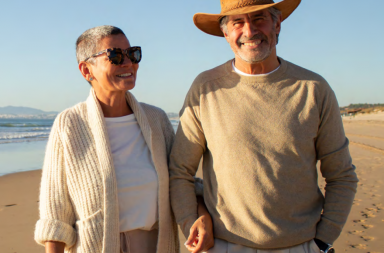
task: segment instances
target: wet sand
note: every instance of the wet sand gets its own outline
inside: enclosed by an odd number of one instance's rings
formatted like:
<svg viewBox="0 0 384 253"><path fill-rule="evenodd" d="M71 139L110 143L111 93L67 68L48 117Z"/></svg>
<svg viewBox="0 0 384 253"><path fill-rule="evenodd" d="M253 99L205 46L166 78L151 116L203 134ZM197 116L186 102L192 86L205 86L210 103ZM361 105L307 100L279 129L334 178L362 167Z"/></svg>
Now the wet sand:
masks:
<svg viewBox="0 0 384 253"><path fill-rule="evenodd" d="M352 210L344 229L339 238L335 243L336 252L365 253L369 252L384 253L384 112L381 117L373 116L374 120L370 118L362 118L358 116L351 119L345 117L344 122L345 131L350 141L350 150L360 181L358 185L358 189ZM6 253L21 253L25 252L36 253L44 252L44 248L36 244L33 239L33 232L35 223L38 218L38 195L41 170L4 175L0 179L0 251ZM323 178L319 177L319 188L324 188ZM180 234L181 246L185 242L185 238ZM189 252L182 246L181 253Z"/></svg>

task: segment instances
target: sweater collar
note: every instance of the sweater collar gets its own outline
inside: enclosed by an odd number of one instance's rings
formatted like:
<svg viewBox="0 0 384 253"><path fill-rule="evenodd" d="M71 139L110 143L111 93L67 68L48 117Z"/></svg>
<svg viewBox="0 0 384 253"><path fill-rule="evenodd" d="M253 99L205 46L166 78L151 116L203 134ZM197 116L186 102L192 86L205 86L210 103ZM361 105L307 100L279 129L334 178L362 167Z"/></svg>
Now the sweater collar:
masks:
<svg viewBox="0 0 384 253"><path fill-rule="evenodd" d="M234 79L236 82L245 84L249 85L262 84L270 84L274 82L280 78L286 71L287 67L287 62L283 59L279 57L278 58L280 62L280 67L275 71L269 74L260 76L246 76L240 75L233 70L232 66L232 62L234 59L229 60L228 62L224 64L225 69L231 79Z"/></svg>

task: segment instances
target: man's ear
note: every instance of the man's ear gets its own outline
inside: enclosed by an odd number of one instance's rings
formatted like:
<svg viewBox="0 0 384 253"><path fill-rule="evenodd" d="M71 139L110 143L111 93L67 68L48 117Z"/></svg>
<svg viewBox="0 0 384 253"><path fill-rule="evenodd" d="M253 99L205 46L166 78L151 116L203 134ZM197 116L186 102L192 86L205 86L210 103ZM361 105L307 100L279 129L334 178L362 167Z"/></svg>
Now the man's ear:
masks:
<svg viewBox="0 0 384 253"><path fill-rule="evenodd" d="M220 28L224 36L227 41L228 43L229 41L228 34L221 28Z"/></svg>
<svg viewBox="0 0 384 253"><path fill-rule="evenodd" d="M280 34L281 28L282 17L280 14L277 21L276 20L275 29L277 34Z"/></svg>
<svg viewBox="0 0 384 253"><path fill-rule="evenodd" d="M81 61L78 66L81 73L84 78L89 82L91 81L90 78L93 77L93 76L91 72L91 64L83 61Z"/></svg>

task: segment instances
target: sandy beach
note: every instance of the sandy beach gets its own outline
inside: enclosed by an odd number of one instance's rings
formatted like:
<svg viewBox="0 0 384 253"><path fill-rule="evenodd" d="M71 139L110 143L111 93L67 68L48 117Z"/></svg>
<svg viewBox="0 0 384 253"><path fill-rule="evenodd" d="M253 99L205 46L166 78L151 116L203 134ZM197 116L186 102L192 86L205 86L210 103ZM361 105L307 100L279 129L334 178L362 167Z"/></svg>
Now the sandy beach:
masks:
<svg viewBox="0 0 384 253"><path fill-rule="evenodd" d="M334 245L337 252L384 253L384 198L383 193L384 189L384 113L356 116L352 118L347 117L343 120L346 133L350 141L350 150L359 178L358 190L351 213L341 235ZM35 223L38 218L38 198L41 170L4 175L0 177L0 253L21 253L26 252L33 253L44 252L44 248L36 244L33 239L33 232ZM324 188L324 180L319 175L319 185L320 189ZM180 233L181 246L186 240ZM182 245L182 253L188 252Z"/></svg>

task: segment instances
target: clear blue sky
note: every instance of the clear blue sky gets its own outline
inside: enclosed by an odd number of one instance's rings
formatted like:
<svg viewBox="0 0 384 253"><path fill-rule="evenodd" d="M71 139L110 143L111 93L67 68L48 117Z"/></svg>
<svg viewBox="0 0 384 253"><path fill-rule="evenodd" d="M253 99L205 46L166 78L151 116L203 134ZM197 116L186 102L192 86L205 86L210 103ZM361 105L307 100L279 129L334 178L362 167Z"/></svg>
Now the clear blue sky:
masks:
<svg viewBox="0 0 384 253"><path fill-rule="evenodd" d="M0 19L0 30L2 34L0 42L1 53L0 64L0 107L9 105L18 106L27 106L49 111L60 111L86 99L88 95L90 87L78 70L75 54L75 41L80 34L91 27L108 24L120 27L126 34L132 45L142 46L143 59L140 65L136 87L132 91L138 100L156 105L168 112L179 112L186 93L195 77L201 72L219 65L232 58L233 54L225 39L205 34L196 28L191 20L195 12L220 13L220 0L195 0L191 1L177 0L104 1L94 0L39 1L15 0L1 2L2 12ZM291 62L321 74L328 81L335 92L341 106L351 103L384 103L384 83L382 79L384 49L382 44L384 40L382 13L384 9L384 0L359 1L355 0L330 1L316 0L302 0L301 6L282 24L282 31L277 49L278 55Z"/></svg>

